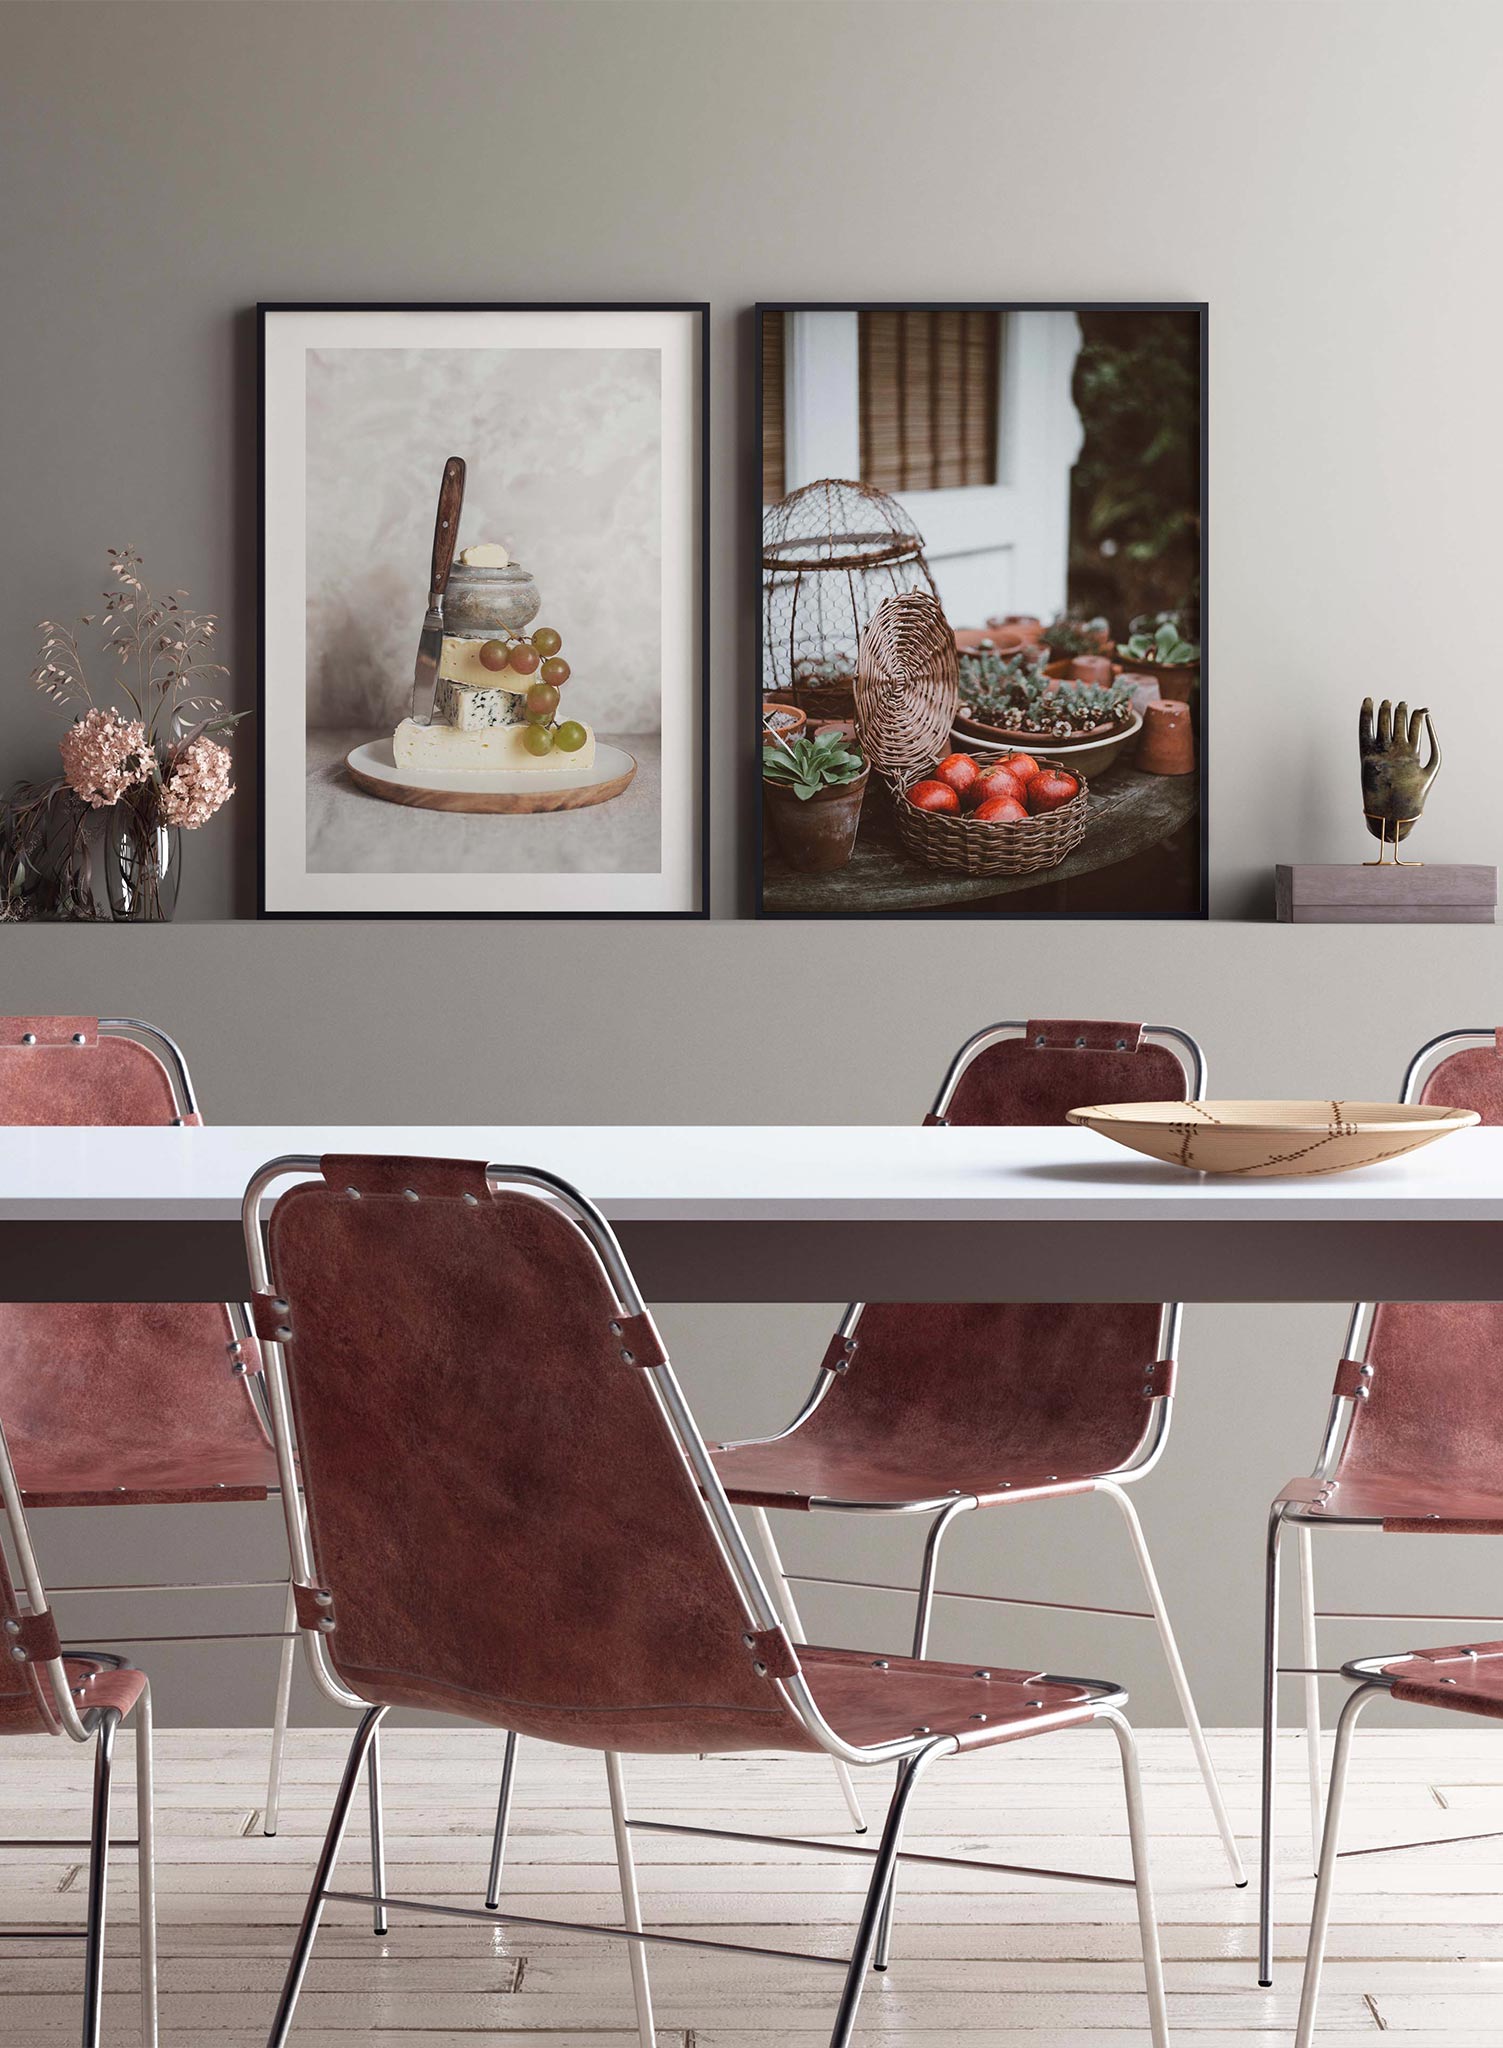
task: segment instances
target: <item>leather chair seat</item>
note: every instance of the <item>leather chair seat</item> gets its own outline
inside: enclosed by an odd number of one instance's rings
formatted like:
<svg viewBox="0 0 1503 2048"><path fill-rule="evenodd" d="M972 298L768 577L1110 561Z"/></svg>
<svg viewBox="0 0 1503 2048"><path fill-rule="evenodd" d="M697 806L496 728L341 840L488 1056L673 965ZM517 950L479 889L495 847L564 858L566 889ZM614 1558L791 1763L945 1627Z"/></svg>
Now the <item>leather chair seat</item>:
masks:
<svg viewBox="0 0 1503 2048"><path fill-rule="evenodd" d="M124 1719L138 1703L147 1685L147 1674L86 1653L64 1656L64 1667L79 1713L115 1708ZM0 1693L0 1736L48 1733L54 1724L42 1713L29 1683L19 1691ZM35 1675L42 1685L50 1684L39 1672Z"/></svg>
<svg viewBox="0 0 1503 2048"><path fill-rule="evenodd" d="M730 1499L739 1505L807 1510L813 1501L939 1507L955 1495L973 1495L986 1504L1089 1491L1099 1475L1092 1470L1070 1470L1067 1460L1044 1465L978 1465L971 1469L948 1459L931 1467L896 1440L884 1451L874 1446L854 1448L814 1440L814 1431L800 1431L786 1438L730 1448L711 1448L715 1466Z"/></svg>
<svg viewBox="0 0 1503 2048"><path fill-rule="evenodd" d="M1503 1643L1493 1642L1473 1646L1416 1652L1382 1666L1383 1677L1389 1681L1394 1697L1411 1703L1469 1713L1488 1718L1503 1719Z"/></svg>
<svg viewBox="0 0 1503 2048"><path fill-rule="evenodd" d="M26 1507L151 1505L264 1501L279 1482L276 1461L272 1447L249 1439L237 1444L209 1441L197 1446L178 1443L161 1452L137 1443L115 1447L101 1441L87 1452L61 1444L55 1455L38 1442L15 1446L14 1459Z"/></svg>
<svg viewBox="0 0 1503 2048"><path fill-rule="evenodd" d="M1503 1533L1503 1491L1487 1491L1432 1479L1361 1473L1324 1482L1307 1476L1291 1480L1278 1497L1292 1520L1331 1521L1352 1520L1376 1523L1395 1533Z"/></svg>
<svg viewBox="0 0 1503 2048"><path fill-rule="evenodd" d="M955 1737L962 1749L993 1744L1036 1732L1040 1723L1063 1726L1091 1719L1101 1703L1101 1689L1021 1671L979 1667L800 1644L797 1649L799 1661L821 1713L838 1734L853 1745L867 1747L911 1736L918 1730Z"/></svg>

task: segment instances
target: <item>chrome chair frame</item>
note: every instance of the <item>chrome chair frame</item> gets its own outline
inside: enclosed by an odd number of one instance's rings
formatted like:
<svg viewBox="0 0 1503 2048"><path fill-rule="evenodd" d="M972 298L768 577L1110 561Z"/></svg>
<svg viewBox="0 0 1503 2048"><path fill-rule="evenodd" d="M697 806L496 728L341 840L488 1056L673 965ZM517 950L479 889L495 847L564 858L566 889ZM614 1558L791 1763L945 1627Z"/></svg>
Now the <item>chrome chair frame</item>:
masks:
<svg viewBox="0 0 1503 2048"><path fill-rule="evenodd" d="M1320 1610L1315 1606L1313 1531L1326 1528L1382 1530L1382 1520L1323 1512L1317 1518L1302 1513L1299 1504L1283 1502L1271 1508L1265 1548L1265 1606L1260 1821L1259 1986L1268 1989L1272 1981L1273 1822L1276 1793L1277 1684L1280 1677L1299 1676L1303 1681L1312 1865L1320 1860L1323 1824L1319 1677L1341 1675L1354 1667L1320 1667L1317 1626L1318 1620L1427 1620L1503 1625L1503 1617L1403 1614L1374 1610ZM1452 1054L1472 1046L1492 1046L1497 1036L1492 1028L1462 1028L1441 1034L1423 1044L1407 1064L1399 1100L1406 1104L1418 1102L1433 1070ZM1302 1660L1297 1666L1278 1663L1281 1592L1281 1547L1286 1524L1295 1529ZM1332 1397L1320 1450L1310 1477L1322 1482L1333 1479L1360 1396L1340 1393ZM1353 1303L1342 1357L1366 1364L1376 1301ZM1429 1845L1397 1843L1391 1849Z"/></svg>
<svg viewBox="0 0 1503 2048"><path fill-rule="evenodd" d="M149 1683L133 1708L136 1770L137 1830L134 1840L110 1843L110 1814L115 1736L122 1717L117 1708L78 1708L62 1657L38 1660L63 1734L76 1743L96 1745L90 1834L86 1839L18 1838L0 1841L3 1850L88 1848L87 1918L83 1930L47 1930L50 1938L83 1940L85 1958L82 2048L99 2048L102 2017L108 1859L111 1847L135 1847L138 1861L141 2034L143 2048L158 2048L158 1981L154 1839L153 1726ZM51 1612L33 1548L21 1496L4 1433L0 1427L0 1515L15 1559L17 1585L27 1619ZM19 1641L20 1623L6 1622L2 1632L10 1657L19 1662L32 1661ZM36 1930L0 1929L0 1939L36 1939ZM90 1651L91 1660L120 1669L124 1660Z"/></svg>
<svg viewBox="0 0 1503 2048"><path fill-rule="evenodd" d="M644 1945L649 1943L825 1964L845 1973L830 2048L847 2048L898 1862L907 1807L919 1779L932 1763L959 1750L953 1735L925 1741L920 1733L863 1749L846 1741L825 1721L802 1672L774 1679L785 1703L821 1751L849 1766L899 1765L899 1775L878 1849L832 1851L871 1859L872 1873L852 1950L848 1956L812 1955L667 1934L644 1926L630 1841L633 1831L669 1832L804 1849L828 1849L828 1844L635 1820L627 1808L620 1755L606 1751L606 1774L623 1909L621 1926L566 1922L514 1913L497 1905L467 1908L387 1895L381 1879L374 1894L335 1890L332 1881L350 1806L368 1750L386 1711L345 1688L332 1664L325 1641L333 1622L327 1619L302 1636L315 1683L331 1702L362 1713L330 1822L267 2048L284 2048L326 1902L373 1905L377 1910L431 1912L474 1922L538 1927L623 1940L629 1945L640 2048L657 2048ZM664 1363L641 1369L665 1427L695 1486L699 1508L724 1563L749 1632L779 1628L783 1618L760 1573L660 1340ZM1093 1719L1109 1723L1119 1744L1134 1874L1131 1879L1058 1870L1031 1874L1136 1890L1153 2048L1167 2048L1167 2021L1135 1740L1122 1711L1126 1693L1107 1681L1059 1680L1093 1690ZM568 1219L590 1249L623 1317L651 1317L609 1224L594 1204L568 1183L538 1168L491 1163L485 1170L489 1185L545 1203ZM321 1163L312 1156L288 1155L266 1163L246 1187L242 1216L253 1288L260 1295L273 1291L261 1221L264 1200L277 1181L318 1177ZM283 1476L283 1502L296 1498L297 1449L282 1343L275 1333L263 1342L276 1453ZM287 1513L295 1585L317 1605L321 1596L304 1517ZM1036 1725L1041 1732L1068 1723L1045 1711ZM925 1857L922 1862L967 1863L970 1859ZM974 1867L1016 1871L1019 1867L995 1864ZM508 1737L508 1772L516 1738Z"/></svg>
<svg viewBox="0 0 1503 2048"><path fill-rule="evenodd" d="M250 1581L55 1585L51 1597L128 1595L134 1593L194 1594L281 1591L284 1596L284 1615L280 1630L229 1631L114 1635L110 1639L137 1645L156 1643L211 1643L258 1640L280 1643L263 1834L276 1835L287 1726L296 1631L290 1578L285 1581ZM98 1018L98 1034L134 1042L153 1055L166 1073L173 1094L175 1127L197 1125L201 1116L186 1057L177 1042L162 1028L137 1018ZM229 1350L230 1370L241 1381L248 1403L268 1446L272 1443L269 1412L259 1397L258 1376L247 1369L242 1349L252 1332L245 1303L224 1303L232 1334Z"/></svg>

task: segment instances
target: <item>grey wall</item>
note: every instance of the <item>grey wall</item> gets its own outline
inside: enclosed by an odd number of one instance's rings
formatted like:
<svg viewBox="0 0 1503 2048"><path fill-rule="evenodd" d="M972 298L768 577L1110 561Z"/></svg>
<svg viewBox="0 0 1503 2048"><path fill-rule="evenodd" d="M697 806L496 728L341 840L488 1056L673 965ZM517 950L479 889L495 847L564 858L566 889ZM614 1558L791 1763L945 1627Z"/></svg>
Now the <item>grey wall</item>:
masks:
<svg viewBox="0 0 1503 2048"><path fill-rule="evenodd" d="M196 841L180 922L163 930L10 929L0 934L0 1004L151 1015L182 1037L215 1121L538 1117L537 1045L551 1102L572 1119L906 1121L918 1116L954 1043L996 1014L1093 1012L1178 1019L1204 1038L1221 1093L1386 1095L1423 1036L1503 1013L1496 931L1280 930L1266 924L1275 859L1364 858L1351 746L1357 699L1370 688L1432 703L1447 759L1417 850L1432 858L1495 859L1496 633L1500 149L1496 119L1503 18L1494 6L1241 4L331 5L8 6L0 105L4 526L0 541L0 772L44 771L56 723L24 685L36 618L83 608L106 546L133 540L159 574L227 614L242 703L254 681L254 362L245 309L257 299L705 298L714 302L715 923L701 926L267 925L228 921L253 903L253 772L244 758L235 813ZM738 706L751 699L749 303L758 297L1080 297L1211 301L1212 925L762 926L731 920L742 878ZM1142 1498L1209 1718L1254 1718L1258 1552L1267 1498L1312 1452L1343 1324L1338 1309L1192 1311L1172 1454ZM827 1312L668 1308L663 1319L710 1428L732 1434L783 1418L823 1349ZM1102 1507L979 1518L953 1540L956 1582L1132 1604ZM176 1566L211 1579L248 1553L275 1566L274 1525L240 1511L43 1521L58 1574ZM958 1607L935 1648L1122 1673L1149 1721L1172 1713L1149 1643L1127 1627ZM218 1663L154 1651L168 1714L211 1721L259 1718L268 1700L263 1651L238 1648ZM1496 1547L1384 1543L1397 1604L1489 1612ZM800 1524L789 1547L884 1574L903 1559L874 1534ZM1332 1605L1362 1605L1373 1540L1333 1539ZM900 1617L876 1599L837 1615L820 1595L808 1619L897 1643ZM505 1050L487 1077L441 1051L490 1039ZM1336 1640L1350 1652L1425 1631L1402 1623Z"/></svg>

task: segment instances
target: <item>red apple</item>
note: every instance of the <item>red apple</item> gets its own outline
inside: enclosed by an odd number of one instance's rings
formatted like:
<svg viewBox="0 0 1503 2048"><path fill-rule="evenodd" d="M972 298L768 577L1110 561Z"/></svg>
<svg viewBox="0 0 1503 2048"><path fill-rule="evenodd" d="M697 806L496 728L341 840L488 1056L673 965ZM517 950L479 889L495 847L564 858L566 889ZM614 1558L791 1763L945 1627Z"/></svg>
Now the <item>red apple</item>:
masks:
<svg viewBox="0 0 1503 2048"><path fill-rule="evenodd" d="M1078 794L1080 785L1074 776L1060 770L1045 768L1035 774L1027 784L1026 794L1029 811L1035 816L1054 811L1069 803Z"/></svg>
<svg viewBox="0 0 1503 2048"><path fill-rule="evenodd" d="M1038 772L1038 763L1033 757L1025 752L1018 751L1005 756L998 765L1017 780L1021 789L1026 790L1027 781Z"/></svg>
<svg viewBox="0 0 1503 2048"><path fill-rule="evenodd" d="M932 812L959 812L960 800L955 790L946 783L927 778L912 785L907 792L908 800L917 809Z"/></svg>
<svg viewBox="0 0 1503 2048"><path fill-rule="evenodd" d="M960 797L964 797L978 778L977 763L971 755L956 752L948 755L940 760L933 772L935 779L946 784Z"/></svg>
<svg viewBox="0 0 1503 2048"><path fill-rule="evenodd" d="M1015 797L1008 795L997 795L991 797L978 806L973 814L977 821L988 823L1012 822L1026 820L1029 814L1024 804Z"/></svg>
<svg viewBox="0 0 1503 2048"><path fill-rule="evenodd" d="M968 805L973 809L992 798L1009 796L1021 801L1025 798L1026 780L1000 763L990 763L979 772L967 794Z"/></svg>

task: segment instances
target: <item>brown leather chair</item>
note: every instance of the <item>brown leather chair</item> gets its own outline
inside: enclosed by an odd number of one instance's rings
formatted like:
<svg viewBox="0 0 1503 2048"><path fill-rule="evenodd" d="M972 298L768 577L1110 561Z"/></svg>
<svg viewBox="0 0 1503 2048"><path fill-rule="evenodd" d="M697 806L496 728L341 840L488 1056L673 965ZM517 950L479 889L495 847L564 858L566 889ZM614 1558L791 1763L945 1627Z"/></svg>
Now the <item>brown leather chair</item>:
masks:
<svg viewBox="0 0 1503 2048"><path fill-rule="evenodd" d="M96 1745L91 1830L87 1842L31 1838L0 1842L3 1849L88 1847L87 1921L79 1936L85 1943L82 2048L98 2048L101 2031L112 1765L116 1730L132 1714L135 1725L142 2043L157 2047L157 1976L153 1828L152 1735L150 1689L145 1675L105 1652L63 1651L32 1547L21 1495L4 1433L0 1430L0 1567L0 1736L56 1736ZM0 1930L0 1935L23 1940L36 1938L28 1929Z"/></svg>
<svg viewBox="0 0 1503 2048"><path fill-rule="evenodd" d="M217 1303L129 1304L16 1302L0 1304L0 1401L28 1509L265 1501L278 1484L275 1458L260 1404L260 1357L242 1305ZM201 1121L183 1054L164 1031L133 1020L79 1017L0 1018L0 1125L199 1125ZM264 1831L275 1834L294 1635L289 1588L282 1641ZM196 1590L191 1587L106 1586L72 1590L106 1593ZM217 1638L191 1633L156 1640L206 1642ZM246 1581L223 1591L259 1589Z"/></svg>
<svg viewBox="0 0 1503 2048"><path fill-rule="evenodd" d="M1259 1983L1270 1984L1277 1695L1281 1542L1287 1527L1296 1534L1304 1691L1312 1857L1318 1855L1322 1806L1317 1621L1325 1616L1315 1606L1312 1536L1322 1528L1364 1528L1382 1534L1503 1534L1503 1303L1356 1303L1353 1307L1322 1445L1312 1474L1292 1480L1273 1502L1267 1538L1261 1824ZM1474 1109L1484 1124L1503 1124L1503 1031L1480 1028L1445 1033L1420 1048L1407 1068L1400 1100ZM1341 1619L1387 1619L1379 1610L1343 1610Z"/></svg>
<svg viewBox="0 0 1503 2048"><path fill-rule="evenodd" d="M1350 1751L1356 1724L1369 1701L1381 1693L1403 1702L1503 1721L1503 1642L1492 1641L1353 1661L1342 1667L1342 1674L1358 1688L1349 1696L1338 1721L1297 2026L1296 2048L1311 2048L1329 1923L1334 1878L1340 1851L1341 1821ZM1438 2019L1431 2037L1456 2034Z"/></svg>
<svg viewBox="0 0 1503 2048"><path fill-rule="evenodd" d="M826 1959L845 1973L832 2044L848 2042L911 1796L922 1773L939 1759L1040 1732L1104 1719L1121 1745L1154 2042L1167 2039L1133 1747L1120 1689L1102 1683L793 1644L758 1572L643 1301L606 1220L572 1187L534 1169L426 1159L333 1157L273 1160L246 1189L247 1243L287 1504L300 1468L309 1514L288 1513L298 1612L316 1680L334 1702L363 1710L269 2041L284 2044L326 1903L370 1903L333 1885L340 1842L368 1743L389 1708L422 1709L605 1754L625 1928L589 1928L475 1907L463 1917L609 1934L629 1941L641 2043L655 2042L643 1942L668 1939L643 1928L620 1761L622 1753L824 1752L854 1766L899 1764L900 1775L879 1850L846 1849L872 1866L853 1954ZM289 1178L265 1229L264 1197ZM427 1910L420 1900L387 1898L391 1911Z"/></svg>

